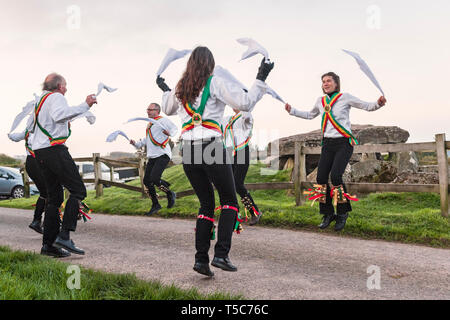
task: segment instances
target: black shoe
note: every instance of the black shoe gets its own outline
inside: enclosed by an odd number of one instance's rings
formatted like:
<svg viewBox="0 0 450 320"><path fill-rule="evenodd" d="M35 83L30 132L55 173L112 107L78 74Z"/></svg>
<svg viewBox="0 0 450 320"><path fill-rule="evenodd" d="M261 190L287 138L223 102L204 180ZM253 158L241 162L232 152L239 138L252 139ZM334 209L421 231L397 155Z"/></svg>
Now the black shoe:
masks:
<svg viewBox="0 0 450 320"><path fill-rule="evenodd" d="M51 256L57 258L62 258L67 257L71 255L70 252L67 251L63 249L52 246L51 246L44 244L42 248L41 249L41 255Z"/></svg>
<svg viewBox="0 0 450 320"><path fill-rule="evenodd" d="M225 271L229 271L233 272L237 271L237 267L236 267L233 265L228 257L226 258L222 258L214 257L213 262L212 260L211 265L221 269Z"/></svg>
<svg viewBox="0 0 450 320"><path fill-rule="evenodd" d="M259 215L253 214L252 215L250 220L249 223L250 226L256 225L259 221L261 217L261 213L260 211Z"/></svg>
<svg viewBox="0 0 450 320"><path fill-rule="evenodd" d="M333 212L333 214L324 214L323 219L321 223L318 227L321 229L324 229L328 227L332 221L336 220L336 216Z"/></svg>
<svg viewBox="0 0 450 320"><path fill-rule="evenodd" d="M29 229L30 228L37 232L41 234L43 234L42 226L41 225L41 221L39 220L33 220L31 224L29 225Z"/></svg>
<svg viewBox="0 0 450 320"><path fill-rule="evenodd" d="M150 211L145 214L146 216L150 216L155 213L156 213L162 208L160 204L158 202L157 204L153 204L150 210Z"/></svg>
<svg viewBox="0 0 450 320"><path fill-rule="evenodd" d="M194 270L199 273L205 275L209 277L213 277L214 275L214 273L210 270L209 265L208 263L195 262L193 269Z"/></svg>
<svg viewBox="0 0 450 320"><path fill-rule="evenodd" d="M83 249L76 247L74 243L71 239L65 240L61 238L58 236L53 244L53 246L59 248L63 248L71 252L76 254L83 255L85 254L85 251Z"/></svg>
<svg viewBox="0 0 450 320"><path fill-rule="evenodd" d="M346 214L338 214L336 218L336 223L334 229L336 231L340 231L345 227L346 221L348 217L348 213L344 213Z"/></svg>
<svg viewBox="0 0 450 320"><path fill-rule="evenodd" d="M174 206L176 197L176 193L172 191L169 191L167 194L168 204L167 208L172 208Z"/></svg>

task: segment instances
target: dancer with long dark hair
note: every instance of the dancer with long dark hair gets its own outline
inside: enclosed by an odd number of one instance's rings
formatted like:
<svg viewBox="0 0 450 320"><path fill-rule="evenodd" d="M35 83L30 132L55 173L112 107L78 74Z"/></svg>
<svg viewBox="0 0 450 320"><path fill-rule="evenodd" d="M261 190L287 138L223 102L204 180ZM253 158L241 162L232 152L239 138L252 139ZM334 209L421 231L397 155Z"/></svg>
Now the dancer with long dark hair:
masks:
<svg viewBox="0 0 450 320"><path fill-rule="evenodd" d="M238 214L238 206L235 186L231 164L223 145L221 123L223 116L225 104L244 111L251 110L265 93L267 87L264 81L275 64L262 61L255 81L250 90L246 92L236 84L213 74L215 63L213 55L207 47L197 47L192 53L188 61L186 69L178 83L175 90L170 90L163 78L157 77L157 84L164 92L161 108L168 115L173 115L178 113L183 123L181 132L183 168L200 202L200 207L196 227L195 245L196 249L194 270L204 275L210 276L214 275L209 266L209 252L211 238L215 238L214 213L215 202L213 184L218 191L221 209L214 255L211 265L226 271L237 271L236 267L231 263L229 256L232 234L237 224Z"/></svg>

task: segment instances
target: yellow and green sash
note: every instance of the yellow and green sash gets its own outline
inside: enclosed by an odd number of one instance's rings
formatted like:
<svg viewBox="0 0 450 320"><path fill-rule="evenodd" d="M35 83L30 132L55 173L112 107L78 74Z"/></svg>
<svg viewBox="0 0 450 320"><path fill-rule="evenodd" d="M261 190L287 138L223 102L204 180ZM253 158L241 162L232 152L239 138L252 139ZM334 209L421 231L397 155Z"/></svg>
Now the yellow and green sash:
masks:
<svg viewBox="0 0 450 320"><path fill-rule="evenodd" d="M153 136L151 130L152 125L153 127L153 123L149 123L146 130L146 136L147 134L149 138L153 145L158 146L162 148L166 148L166 146L169 141L169 137L161 143L158 142ZM158 120L164 117L160 116L158 116L153 118L154 120Z"/></svg>
<svg viewBox="0 0 450 320"><path fill-rule="evenodd" d="M207 100L209 99L210 93L210 84L213 76L210 76L207 81L202 95L201 102L200 106L196 110L190 103L186 102L184 105L184 109L191 117L191 119L182 125L182 134L187 131L192 130L196 126L200 125L208 129L214 130L222 135L222 128L220 124L215 121L211 119L201 119L204 112Z"/></svg>
<svg viewBox="0 0 450 320"><path fill-rule="evenodd" d="M358 143L357 139L353 136L351 132L344 128L335 118L332 112L332 108L336 101L343 95L340 93L334 93L330 99L326 94L322 99L322 105L324 108L324 112L322 118L321 126L323 135L325 133L326 127L329 121L340 134L345 137L349 139L349 143L352 145L357 145Z"/></svg>
<svg viewBox="0 0 450 320"><path fill-rule="evenodd" d="M63 144L67 141L66 140L71 136L70 121L68 124L68 128L69 132L68 136L64 137L53 138L49 133L49 132L44 129L41 125L38 120L38 116L44 103L48 97L52 94L54 93L50 92L46 94L45 94L36 105L35 108L35 126L37 125L42 132L49 138L50 144L52 146Z"/></svg>

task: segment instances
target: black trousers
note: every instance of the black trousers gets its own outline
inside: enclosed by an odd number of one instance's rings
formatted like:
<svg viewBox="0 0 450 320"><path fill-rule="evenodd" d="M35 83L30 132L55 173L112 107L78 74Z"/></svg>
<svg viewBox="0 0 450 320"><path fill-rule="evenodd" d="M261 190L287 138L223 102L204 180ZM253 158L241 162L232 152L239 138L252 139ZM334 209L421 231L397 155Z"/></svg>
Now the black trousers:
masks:
<svg viewBox="0 0 450 320"><path fill-rule="evenodd" d="M249 148L247 145L245 148L237 151L233 158L232 168L235 181L236 192L238 193L241 198L245 197L248 193L248 191L245 187L244 183L248 170L250 163L250 155Z"/></svg>
<svg viewBox="0 0 450 320"><path fill-rule="evenodd" d="M162 185L167 188L171 185L166 181L161 179L162 174L171 159L165 154L161 156L156 158L149 158L147 163L143 183L148 188L150 197L151 197L153 204L159 203L158 202L157 196L156 192L155 187L156 185L158 187Z"/></svg>
<svg viewBox="0 0 450 320"><path fill-rule="evenodd" d="M183 141L182 151L183 157L183 168L199 200L200 204L199 215L203 215L214 219L215 200L213 184L217 190L221 207L226 205L238 208L235 185L231 163L231 159L227 159L227 153L220 139L197 144L187 140ZM230 209L222 209L220 214L217 231L217 239L214 256L221 258L227 257L231 248L231 241L233 232L237 217L237 211ZM209 257L208 252L210 247L211 233L213 226L213 222L206 219L198 218L196 224L196 231L195 244L196 248L195 261L209 263Z"/></svg>
<svg viewBox="0 0 450 320"><path fill-rule="evenodd" d="M68 231L76 231L77 219L79 208L79 202L86 197L86 189L75 164L65 145L58 145L52 147L36 150L35 154L47 187L48 199L48 203L44 221L44 227L43 244L52 245L59 233L60 222L59 217L59 209L64 200L64 196L63 187L65 187L70 191L70 196L66 204L62 225L62 229Z"/></svg>
<svg viewBox="0 0 450 320"><path fill-rule="evenodd" d="M349 142L348 138L324 138L321 154L318 167L317 180L317 184L327 184L326 203L320 203L319 205L321 214L334 214L335 211L333 206L331 197L330 195L331 189L328 183L330 176L333 186L343 185L345 193L347 191L346 187L343 183L342 177L346 167L353 153L353 147ZM338 204L336 210L337 214L344 214L347 212L352 211L351 205L348 200L346 203Z"/></svg>
<svg viewBox="0 0 450 320"><path fill-rule="evenodd" d="M25 168L28 175L32 180L39 191L40 195L36 203L34 215L33 220L42 220L42 215L45 210L46 203L47 197L47 189L45 183L45 181L38 164L36 160L33 156L29 155L26 157Z"/></svg>

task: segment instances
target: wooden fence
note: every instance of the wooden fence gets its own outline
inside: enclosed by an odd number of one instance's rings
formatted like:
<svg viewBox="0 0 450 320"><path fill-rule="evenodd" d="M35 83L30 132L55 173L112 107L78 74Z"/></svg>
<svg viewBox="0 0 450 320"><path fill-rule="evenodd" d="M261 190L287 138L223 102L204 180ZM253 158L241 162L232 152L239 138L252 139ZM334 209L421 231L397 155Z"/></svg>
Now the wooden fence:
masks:
<svg viewBox="0 0 450 320"><path fill-rule="evenodd" d="M422 151L431 151L436 152L437 156L439 177L439 184L403 184L381 183L345 183L350 192L427 192L440 193L441 205L441 214L447 218L449 215L449 190L448 167L447 150L450 149L450 141L445 141L445 134L436 134L434 142L418 143L385 144L373 145L358 145L354 147L354 153L362 153L371 154L376 153ZM145 164L146 158L141 153L137 161L132 161L116 160L100 157L100 153L94 153L92 157L74 158L75 162L93 162L94 166L94 179L82 179L86 183L94 183L97 198L103 196L103 185L109 185L141 193L142 197L147 197L143 181L145 170ZM246 188L250 190L284 190L293 189L295 194L295 199L297 207L305 203L305 198L302 191L312 187L313 183L306 181L306 163L305 159L307 154L321 154L321 147L307 147L300 142L295 142L295 152L294 179L290 182L252 183L246 184ZM133 167L138 168L140 183L140 187L130 185L113 181L113 169L119 167ZM101 162L110 167L111 179L107 180L101 179ZM177 191L177 198L181 198L186 196L195 194L193 190ZM29 184L28 179L24 179L26 191L29 197ZM26 177L26 171L24 175Z"/></svg>

